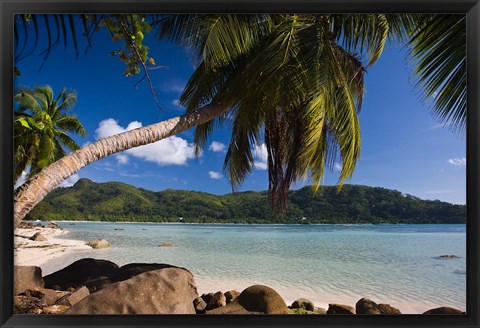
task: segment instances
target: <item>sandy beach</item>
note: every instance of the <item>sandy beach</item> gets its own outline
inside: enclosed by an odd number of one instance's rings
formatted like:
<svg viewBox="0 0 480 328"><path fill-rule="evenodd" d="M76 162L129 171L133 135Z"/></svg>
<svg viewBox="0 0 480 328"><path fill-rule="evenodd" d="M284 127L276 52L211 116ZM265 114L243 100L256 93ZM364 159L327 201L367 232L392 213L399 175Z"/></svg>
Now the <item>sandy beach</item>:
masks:
<svg viewBox="0 0 480 328"><path fill-rule="evenodd" d="M66 230L51 228L34 227L29 229L23 229L19 228L14 231L14 264L25 266L37 266L41 268L44 275L51 273L68 265L72 262L71 258L83 255L87 255L92 252L92 248L86 245L84 241L57 238L68 233ZM38 232L48 240L45 241L36 241L28 239Z"/></svg>

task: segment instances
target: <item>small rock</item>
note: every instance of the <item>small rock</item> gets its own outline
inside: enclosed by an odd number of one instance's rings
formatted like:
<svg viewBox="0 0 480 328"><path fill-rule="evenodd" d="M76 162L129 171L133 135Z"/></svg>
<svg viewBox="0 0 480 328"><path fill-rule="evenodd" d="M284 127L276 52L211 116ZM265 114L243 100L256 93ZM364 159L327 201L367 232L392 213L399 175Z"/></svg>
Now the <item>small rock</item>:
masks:
<svg viewBox="0 0 480 328"><path fill-rule="evenodd" d="M319 308L315 308L314 312L313 310L314 314L324 314L322 315L326 314L326 310L323 308L317 307Z"/></svg>
<svg viewBox="0 0 480 328"><path fill-rule="evenodd" d="M65 312L70 309L70 306L62 305L51 305L53 306L48 306L43 308L43 313L48 314L61 314Z"/></svg>
<svg viewBox="0 0 480 328"><path fill-rule="evenodd" d="M201 314L204 313L207 306L207 303L201 298L203 297L196 297L193 302L194 307L197 314Z"/></svg>
<svg viewBox="0 0 480 328"><path fill-rule="evenodd" d="M201 295L201 298L208 304L212 297L213 297L214 293L210 293L206 294L205 293Z"/></svg>
<svg viewBox="0 0 480 328"><path fill-rule="evenodd" d="M462 314L466 314L465 312L454 308L448 307L441 307L437 308L431 309L423 313L424 314Z"/></svg>
<svg viewBox="0 0 480 328"><path fill-rule="evenodd" d="M226 299L226 303L228 304L236 299L240 294L241 293L235 290L231 290L224 293Z"/></svg>
<svg viewBox="0 0 480 328"><path fill-rule="evenodd" d="M56 303L57 305L61 305L72 306L91 294L86 286L80 288L74 292L59 299Z"/></svg>
<svg viewBox="0 0 480 328"><path fill-rule="evenodd" d="M247 288L233 301L225 306L206 312L206 314L289 314L290 311L281 297L275 290L269 287L261 285L254 285Z"/></svg>
<svg viewBox="0 0 480 328"><path fill-rule="evenodd" d="M326 310L326 314L355 314L356 312L354 307L346 305L338 304L329 304L329 307L327 311Z"/></svg>
<svg viewBox="0 0 480 328"><path fill-rule="evenodd" d="M290 310L290 314L301 315L315 314L311 311L308 311L302 308L293 308L291 309Z"/></svg>
<svg viewBox="0 0 480 328"><path fill-rule="evenodd" d="M41 313L42 309L45 305L42 299L34 297L32 297L21 295L16 295L18 296L14 296L14 314L36 314Z"/></svg>
<svg viewBox="0 0 480 328"><path fill-rule="evenodd" d="M220 291L219 291L214 294L207 304L206 310L210 310L225 306L226 304L226 298L224 294Z"/></svg>
<svg viewBox="0 0 480 328"><path fill-rule="evenodd" d="M35 241L47 241L47 238L40 233L38 233L40 232L36 233L31 237L28 239Z"/></svg>
<svg viewBox="0 0 480 328"><path fill-rule="evenodd" d="M302 298L300 298L293 302L290 308L294 309L296 308L300 308L304 309L308 311L314 311L314 304L310 300Z"/></svg>
<svg viewBox="0 0 480 328"><path fill-rule="evenodd" d="M110 246L109 242L104 239L100 240L95 240L89 241L85 244L95 249L106 248L110 247Z"/></svg>
<svg viewBox="0 0 480 328"><path fill-rule="evenodd" d="M378 308L378 304L374 302L367 298L362 298L357 302L355 307L356 309L356 314L382 314L381 310Z"/></svg>
<svg viewBox="0 0 480 328"><path fill-rule="evenodd" d="M45 226L48 228L57 229L61 229L61 227L57 224L54 222L50 222Z"/></svg>
<svg viewBox="0 0 480 328"><path fill-rule="evenodd" d="M161 247L166 247L164 248L174 247L175 245L173 243L169 242L165 242L160 245L158 246Z"/></svg>
<svg viewBox="0 0 480 328"><path fill-rule="evenodd" d="M44 305L48 306L51 305L55 304L57 298L56 296L56 292L51 289L40 288L36 289L28 289L19 295L30 297L34 297L42 300Z"/></svg>

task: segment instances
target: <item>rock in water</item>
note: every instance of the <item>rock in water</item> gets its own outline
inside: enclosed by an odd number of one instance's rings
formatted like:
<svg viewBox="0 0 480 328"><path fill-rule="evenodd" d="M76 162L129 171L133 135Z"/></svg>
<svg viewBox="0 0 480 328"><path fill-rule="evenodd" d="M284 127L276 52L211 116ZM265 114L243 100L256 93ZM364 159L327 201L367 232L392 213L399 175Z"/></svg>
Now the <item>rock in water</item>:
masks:
<svg viewBox="0 0 480 328"><path fill-rule="evenodd" d="M66 290L71 287L77 288L85 285L87 281L105 276L112 271L116 270L120 267L114 263L106 260L99 260L91 258L86 258L77 261L66 267L58 271L44 277L46 289L47 288ZM53 288L55 286L58 288Z"/></svg>
<svg viewBox="0 0 480 328"><path fill-rule="evenodd" d="M206 314L289 314L289 310L281 296L273 289L269 287L261 285L254 285L247 288L232 302L222 307L206 312Z"/></svg>
<svg viewBox="0 0 480 328"><path fill-rule="evenodd" d="M329 307L327 311L326 310L326 314L355 314L355 308L351 306L339 304L329 304Z"/></svg>
<svg viewBox="0 0 480 328"><path fill-rule="evenodd" d="M110 243L104 239L100 240L95 240L89 241L85 244L95 249L106 248L110 247Z"/></svg>
<svg viewBox="0 0 480 328"><path fill-rule="evenodd" d="M29 238L29 240L38 241L47 241L47 238L44 236L39 232L38 232L33 235L33 236Z"/></svg>
<svg viewBox="0 0 480 328"><path fill-rule="evenodd" d="M454 308L448 307L441 307L437 308L431 309L423 313L424 314L466 314L466 312Z"/></svg>
<svg viewBox="0 0 480 328"><path fill-rule="evenodd" d="M240 294L241 293L235 290L231 290L226 292L225 291L226 303L228 304L237 298Z"/></svg>
<svg viewBox="0 0 480 328"><path fill-rule="evenodd" d="M444 259L456 259L460 258L459 256L455 255L440 255L439 258Z"/></svg>
<svg viewBox="0 0 480 328"><path fill-rule="evenodd" d="M314 311L315 308L313 302L310 301L310 300L302 298L300 298L293 302L291 306L289 307L293 309L298 308L304 309L308 311Z"/></svg>
<svg viewBox="0 0 480 328"><path fill-rule="evenodd" d="M195 309L192 301L198 296L193 276L189 271L175 268L166 268L140 274L130 279L113 284L85 298L76 304L64 314L196 314Z"/></svg>
<svg viewBox="0 0 480 328"><path fill-rule="evenodd" d="M206 310L210 310L225 306L226 304L226 298L224 294L220 291L214 293L207 305Z"/></svg>
<svg viewBox="0 0 480 328"><path fill-rule="evenodd" d="M163 242L163 243L159 245L159 247L166 248L174 247L175 245L173 243L169 242Z"/></svg>
<svg viewBox="0 0 480 328"><path fill-rule="evenodd" d="M28 289L35 289L44 287L44 281L42 278L42 272L40 267L32 266L14 266L14 296Z"/></svg>

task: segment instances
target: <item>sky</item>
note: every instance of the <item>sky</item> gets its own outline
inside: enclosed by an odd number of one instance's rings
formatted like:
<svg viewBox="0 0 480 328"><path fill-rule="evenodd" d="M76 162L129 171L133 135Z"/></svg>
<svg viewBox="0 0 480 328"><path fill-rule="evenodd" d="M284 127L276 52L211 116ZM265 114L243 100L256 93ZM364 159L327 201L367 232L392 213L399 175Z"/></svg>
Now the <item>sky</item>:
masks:
<svg viewBox="0 0 480 328"><path fill-rule="evenodd" d="M378 62L367 70L365 81L366 92L359 117L361 130L361 155L351 180L345 183L388 188L425 199L440 200L458 204L466 204L466 136L452 131L431 114L430 104L422 102L419 90L414 87L411 64L406 60L406 51L400 47L388 46ZM15 80L15 86L51 85L56 95L64 87L77 92L78 101L73 110L88 131L86 137L72 136L80 146L117 133L154 123L183 114L185 110L178 103L178 98L194 69L193 61L182 48L146 37L144 43L150 47L149 56L155 58L156 64L166 67L149 72L163 110L156 105L146 81L136 86L142 75L126 77L121 73L126 67L109 52L123 48L123 43L111 41L107 34L101 31L94 35L91 49L84 53L87 44L80 39L80 53L77 59L73 48L60 46L53 50L42 68L43 58L41 53L46 42L42 43L33 54L15 63L22 75ZM223 161L230 138L229 126L217 126L200 157L195 157L193 145L193 129L153 144L135 148L98 161L82 169L62 183L61 187L71 186L80 178L87 178L97 182L119 181L154 191L169 189L195 190L218 194L224 194L233 191L223 172ZM255 167L238 191L252 190L259 191L268 189L268 178L266 168L266 146L262 143L254 148ZM341 165L339 161L333 170L326 173L324 185L333 185L337 183ZM308 185L309 181L300 180L291 188L295 189Z"/></svg>

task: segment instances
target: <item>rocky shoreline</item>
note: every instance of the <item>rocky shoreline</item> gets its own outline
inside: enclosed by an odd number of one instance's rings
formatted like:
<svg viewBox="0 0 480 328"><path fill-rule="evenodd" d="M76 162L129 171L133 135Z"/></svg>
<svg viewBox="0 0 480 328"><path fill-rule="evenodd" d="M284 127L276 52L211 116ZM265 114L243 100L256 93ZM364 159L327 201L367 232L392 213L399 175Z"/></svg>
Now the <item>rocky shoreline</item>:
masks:
<svg viewBox="0 0 480 328"><path fill-rule="evenodd" d="M186 269L166 264L138 263L128 264L120 267L113 262L89 258L84 258L54 273L43 276L41 268L34 266L15 266L14 295L14 314L196 314L200 315L221 314L302 314L321 315L356 314L379 315L400 315L401 311L387 304L379 304L366 298L360 299L354 306L342 304L330 303L327 309L317 307L308 299L298 299L288 306L280 295L272 288L262 285L253 285L240 292L235 290L221 291L198 295L193 274ZM438 307L427 311L422 314L466 314L463 311L449 307Z"/></svg>
<svg viewBox="0 0 480 328"><path fill-rule="evenodd" d="M400 310L387 304L378 304L364 297L354 304L321 303L329 306L317 307L311 300L300 298L288 305L278 292L268 286L258 285L249 286L241 292L236 290L216 291L199 295L193 274L189 270L168 264L148 263L132 263L120 267L111 261L88 258L84 258L68 265L70 257L64 255L82 251L89 255L93 248L102 248L111 246L106 240L97 240L88 242L55 238L66 232L53 222L45 226L28 222L15 231L15 258L14 309L15 313L44 314L199 314L384 314L401 315ZM423 312L425 314L464 314L464 311L448 307L440 307ZM454 255L442 255L441 258L452 258ZM163 245L159 247L173 247L173 244ZM64 268L54 272L52 268ZM42 275L42 269L49 274ZM55 261L55 266L49 264Z"/></svg>

